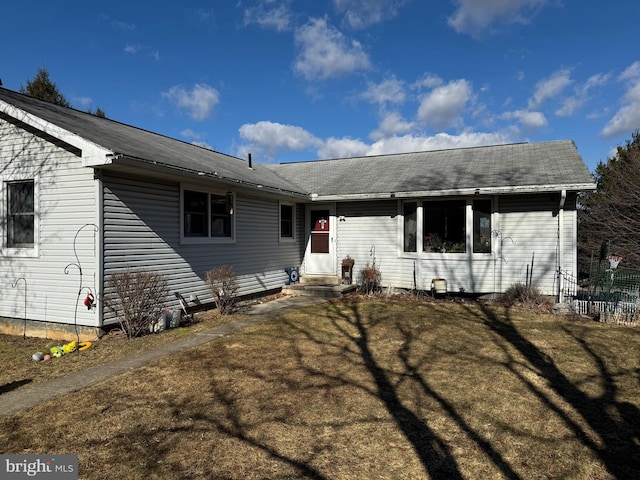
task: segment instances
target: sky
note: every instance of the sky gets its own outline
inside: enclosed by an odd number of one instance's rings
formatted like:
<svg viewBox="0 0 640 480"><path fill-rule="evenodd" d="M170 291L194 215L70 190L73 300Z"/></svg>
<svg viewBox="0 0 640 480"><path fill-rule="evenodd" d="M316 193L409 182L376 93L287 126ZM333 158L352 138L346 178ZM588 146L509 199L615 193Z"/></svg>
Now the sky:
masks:
<svg viewBox="0 0 640 480"><path fill-rule="evenodd" d="M99 2L62 0L55 2L4 2L0 35L0 77L4 88L18 91L43 68L75 109L83 110L101 108L111 119L245 159L250 152L254 163L275 163L524 142L572 139L591 172L600 161L604 162L640 128L640 54L638 50L640 2L634 0L334 0L119 1Z"/></svg>

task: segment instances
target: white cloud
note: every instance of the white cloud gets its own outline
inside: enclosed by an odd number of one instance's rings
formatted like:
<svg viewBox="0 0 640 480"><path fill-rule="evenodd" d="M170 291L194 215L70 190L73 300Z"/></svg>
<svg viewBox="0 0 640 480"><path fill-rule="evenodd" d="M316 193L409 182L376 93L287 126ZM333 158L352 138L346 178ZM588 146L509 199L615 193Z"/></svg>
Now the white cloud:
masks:
<svg viewBox="0 0 640 480"><path fill-rule="evenodd" d="M133 45L131 44L127 44L124 49L125 53L130 54L135 54L142 50L144 47L141 45L137 44Z"/></svg>
<svg viewBox="0 0 640 480"><path fill-rule="evenodd" d="M475 132L471 130L466 130L457 135L452 135L445 133L441 133L431 136L411 134L390 137L378 140L372 144L367 144L359 140L347 138L339 139L332 138L326 141L318 151L318 158L324 159L329 158L341 158L357 156L369 156L387 154L423 151L491 145L510 143L514 141L514 137L511 131L495 132Z"/></svg>
<svg viewBox="0 0 640 480"><path fill-rule="evenodd" d="M371 133L370 137L375 140L392 137L392 136L405 134L409 132L414 128L415 124L411 122L407 122L398 112L390 112L384 115L379 125L378 129Z"/></svg>
<svg viewBox="0 0 640 480"><path fill-rule="evenodd" d="M367 155L370 150L370 146L361 140L345 137L340 139L332 138L327 139L317 151L319 159L344 158Z"/></svg>
<svg viewBox="0 0 640 480"><path fill-rule="evenodd" d="M419 120L440 129L450 127L459 126L462 122L461 115L472 95L472 86L467 80L461 79L452 81L447 84L436 88L428 94L424 96L419 107L417 116Z"/></svg>
<svg viewBox="0 0 640 480"><path fill-rule="evenodd" d="M267 162L274 160L279 151L301 151L306 149L319 147L323 142L301 127L274 122L266 121L261 121L254 124L245 124L241 126L239 130L240 136L245 143L238 150L238 156L245 156L248 152L256 153Z"/></svg>
<svg viewBox="0 0 640 480"><path fill-rule="evenodd" d="M334 0L335 7L338 12L344 14L344 18L346 23L353 28L357 29L364 28L391 18L396 16L400 7L407 2L404 0Z"/></svg>
<svg viewBox="0 0 640 480"><path fill-rule="evenodd" d="M290 1L284 1L279 3L272 0L260 0L255 7L247 8L244 12L244 21L245 25L256 24L264 28L272 29L281 32L289 29L291 21L291 12L289 6Z"/></svg>
<svg viewBox="0 0 640 480"><path fill-rule="evenodd" d="M501 118L508 119L514 119L518 120L527 132L531 133L540 129L548 125L547 119L542 112L525 110L516 110L502 114Z"/></svg>
<svg viewBox="0 0 640 480"><path fill-rule="evenodd" d="M85 108L89 107L93 102L92 98L90 97L82 96L84 97L74 97L73 102L75 104L80 105L80 107Z"/></svg>
<svg viewBox="0 0 640 480"><path fill-rule="evenodd" d="M448 23L456 32L468 34L476 37L487 31L495 30L495 25L528 24L537 12L548 4L550 0L454 0L457 7L455 11L448 19Z"/></svg>
<svg viewBox="0 0 640 480"><path fill-rule="evenodd" d="M252 153L254 157L265 163L276 161L278 155L290 151L315 150L317 159L341 158L443 149L511 143L519 138L519 131L513 128L492 132L476 132L468 128L456 135L441 133L432 136L416 133L399 134L391 134L379 137L372 144L357 138L348 137L320 139L301 127L266 121L262 121L255 124L245 124L240 129L240 136L245 143L238 148L236 154L240 157L246 157L248 153ZM402 124L402 119L394 114L390 114L383 120L391 123L395 120Z"/></svg>
<svg viewBox="0 0 640 480"><path fill-rule="evenodd" d="M443 80L439 76L431 74L425 74L424 76L415 82L412 86L414 88L429 88L429 89L437 87L443 84Z"/></svg>
<svg viewBox="0 0 640 480"><path fill-rule="evenodd" d="M565 117L573 115L576 110L577 110L589 101L590 97L589 92L594 88L606 85L612 76L608 74L596 74L589 77L585 83L578 86L575 90L575 94L565 99L561 107L555 113L556 115Z"/></svg>
<svg viewBox="0 0 640 480"><path fill-rule="evenodd" d="M191 144L212 150L214 150L214 148L202 139L202 135L190 129L186 129L181 132L181 135L189 140Z"/></svg>
<svg viewBox="0 0 640 480"><path fill-rule="evenodd" d="M406 96L403 82L394 77L389 79L385 80L378 84L369 84L368 88L361 96L373 103L381 105L388 103L398 104L404 102Z"/></svg>
<svg viewBox="0 0 640 480"><path fill-rule="evenodd" d="M630 80L634 80L640 78L640 61L636 61L628 67L622 72L618 78L622 81Z"/></svg>
<svg viewBox="0 0 640 480"><path fill-rule="evenodd" d="M158 50L143 45L137 44L127 44L124 49L126 54L135 55L142 52L145 52L155 60L160 60L160 54Z"/></svg>
<svg viewBox="0 0 640 480"><path fill-rule="evenodd" d="M570 70L566 69L561 69L554 73L549 77L538 82L535 89L533 96L529 101L529 109L534 109L539 107L544 100L554 97L561 93L566 87L572 83L570 76Z"/></svg>
<svg viewBox="0 0 640 480"><path fill-rule="evenodd" d="M624 134L629 135L636 130L640 128L640 78L635 78L629 75L628 79L634 79L628 83L627 90L622 100L623 105L614 115L605 126L601 132L602 138L610 138Z"/></svg>
<svg viewBox="0 0 640 480"><path fill-rule="evenodd" d="M174 86L162 95L176 105L180 109L186 110L192 119L200 121L204 120L212 115L214 108L219 103L219 92L211 86L204 84L196 84L189 92L183 86Z"/></svg>
<svg viewBox="0 0 640 480"><path fill-rule="evenodd" d="M331 77L338 76L369 68L370 62L360 43L354 40L349 41L341 32L327 24L326 18L314 18L295 32L295 42L299 50L298 55L293 66L295 71L304 76L307 80L318 79L327 79Z"/></svg>
<svg viewBox="0 0 640 480"><path fill-rule="evenodd" d="M509 143L513 141L508 132L476 132L469 130L456 135L452 135L445 133L441 133L431 136L407 135L400 137L395 137L383 140L372 145L370 150L369 155L387 154L391 153L423 151L491 145Z"/></svg>

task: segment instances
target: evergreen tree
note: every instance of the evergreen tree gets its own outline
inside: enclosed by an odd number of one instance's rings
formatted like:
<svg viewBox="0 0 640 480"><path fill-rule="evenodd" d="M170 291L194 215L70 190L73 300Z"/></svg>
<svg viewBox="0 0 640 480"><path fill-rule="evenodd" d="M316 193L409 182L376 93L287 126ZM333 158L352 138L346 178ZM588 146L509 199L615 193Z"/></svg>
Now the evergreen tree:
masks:
<svg viewBox="0 0 640 480"><path fill-rule="evenodd" d="M68 107L70 107L70 103L58 89L57 85L50 80L48 71L44 68L40 68L33 80L27 80L27 87L21 86L20 88L20 92L45 101L51 103Z"/></svg>
<svg viewBox="0 0 640 480"><path fill-rule="evenodd" d="M58 89L57 85L51 81L47 69L40 68L33 80L28 80L26 87L20 86L20 92L48 102L66 107L71 107L70 103ZM94 112L89 108L86 112L101 118L107 118L105 112L98 106Z"/></svg>

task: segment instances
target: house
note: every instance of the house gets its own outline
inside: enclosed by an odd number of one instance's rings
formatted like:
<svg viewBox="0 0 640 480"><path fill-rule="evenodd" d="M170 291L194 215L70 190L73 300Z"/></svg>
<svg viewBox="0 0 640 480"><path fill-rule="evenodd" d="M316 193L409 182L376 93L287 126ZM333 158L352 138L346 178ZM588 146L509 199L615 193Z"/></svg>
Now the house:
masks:
<svg viewBox="0 0 640 480"><path fill-rule="evenodd" d="M179 292L193 305L213 301L204 279L207 271L219 265L232 265L238 274L241 296L281 289L288 281L292 266L304 276L341 276L341 261L347 257L355 261L355 276L367 265L376 265L386 287L429 289L433 278L446 279L448 290L475 293L502 292L516 282L532 281L544 294L557 295L560 269L576 273L577 193L595 188L594 181L571 141L518 144L271 165L260 165L134 127L42 101L0 87L0 324L5 331L16 331L28 324L30 334L45 329L50 336L80 329L87 337L116 321L103 306L102 297L111 274L128 269L160 272L167 277L170 293ZM90 310L82 304L86 293L94 295L96 302ZM166 305L175 305L173 294Z"/></svg>

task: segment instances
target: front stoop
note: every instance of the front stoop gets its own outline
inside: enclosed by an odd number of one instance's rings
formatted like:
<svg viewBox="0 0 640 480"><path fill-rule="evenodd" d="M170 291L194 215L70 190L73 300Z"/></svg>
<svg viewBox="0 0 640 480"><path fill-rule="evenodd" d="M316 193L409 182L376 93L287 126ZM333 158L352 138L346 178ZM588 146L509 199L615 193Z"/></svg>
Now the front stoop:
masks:
<svg viewBox="0 0 640 480"><path fill-rule="evenodd" d="M350 284L342 284L340 277L328 276L311 276L307 275L300 278L300 283L287 285L282 288L282 292L294 296L314 296L324 298L337 298L347 293L354 292L358 286Z"/></svg>

